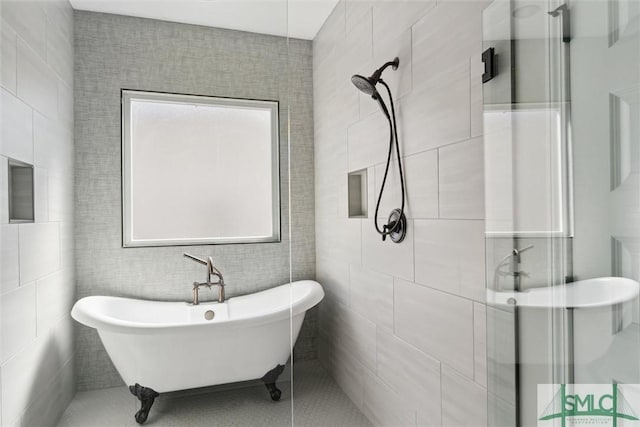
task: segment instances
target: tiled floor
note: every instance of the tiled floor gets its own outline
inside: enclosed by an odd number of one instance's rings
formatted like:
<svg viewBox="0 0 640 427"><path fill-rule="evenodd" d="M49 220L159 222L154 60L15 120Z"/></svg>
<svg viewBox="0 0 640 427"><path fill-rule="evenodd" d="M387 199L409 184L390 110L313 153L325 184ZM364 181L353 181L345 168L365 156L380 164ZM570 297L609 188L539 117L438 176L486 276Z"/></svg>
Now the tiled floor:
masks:
<svg viewBox="0 0 640 427"><path fill-rule="evenodd" d="M290 426L293 410L293 425L315 427L358 427L371 425L358 409L340 389L317 361L296 363L294 370L293 408L290 382L281 382L278 386L283 392L279 402L272 402L264 385L192 395L183 392L161 395L156 401L144 426L155 427L255 427L259 426L278 427ZM123 387L78 393L62 417L58 427L104 427L137 426L133 417L138 408L138 401Z"/></svg>

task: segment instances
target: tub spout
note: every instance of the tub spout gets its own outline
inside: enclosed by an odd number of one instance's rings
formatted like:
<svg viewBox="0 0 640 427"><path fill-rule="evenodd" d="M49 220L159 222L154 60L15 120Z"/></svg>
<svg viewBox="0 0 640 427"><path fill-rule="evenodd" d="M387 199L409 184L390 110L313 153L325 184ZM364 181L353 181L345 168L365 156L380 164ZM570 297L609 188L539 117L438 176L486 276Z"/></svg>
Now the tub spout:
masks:
<svg viewBox="0 0 640 427"><path fill-rule="evenodd" d="M218 286L218 302L221 303L225 301L225 286L222 273L214 266L212 257L210 256L205 260L184 252L184 256L206 266L207 270L207 274L206 281L201 283L194 282L193 287L193 305L199 305L199 286L205 286L211 289L211 286ZM212 281L212 277L216 277L216 282Z"/></svg>

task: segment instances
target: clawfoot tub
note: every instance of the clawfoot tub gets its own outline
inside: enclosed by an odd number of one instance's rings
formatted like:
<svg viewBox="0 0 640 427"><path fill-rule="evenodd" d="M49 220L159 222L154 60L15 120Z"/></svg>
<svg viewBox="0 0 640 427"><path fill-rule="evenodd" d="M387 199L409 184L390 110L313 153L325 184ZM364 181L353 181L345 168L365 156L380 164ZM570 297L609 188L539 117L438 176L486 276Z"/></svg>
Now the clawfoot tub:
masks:
<svg viewBox="0 0 640 427"><path fill-rule="evenodd" d="M255 379L263 379L273 400L278 400L281 394L275 383L282 371L300 331L306 312L322 300L324 293L319 283L305 280L286 284L252 294L230 298L225 303L209 302L196 305L184 302L164 302L102 296L84 297L74 305L71 314L76 321L96 329L112 361L130 390L140 400L142 408L134 416L139 424L144 423L155 399L160 393Z"/></svg>

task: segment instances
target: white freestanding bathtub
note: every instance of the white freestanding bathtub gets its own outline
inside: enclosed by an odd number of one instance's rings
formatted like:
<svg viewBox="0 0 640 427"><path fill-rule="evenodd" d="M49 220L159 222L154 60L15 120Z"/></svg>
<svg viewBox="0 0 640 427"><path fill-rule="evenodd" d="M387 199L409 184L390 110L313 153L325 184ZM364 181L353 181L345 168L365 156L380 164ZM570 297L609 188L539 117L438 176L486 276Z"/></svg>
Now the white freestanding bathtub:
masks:
<svg viewBox="0 0 640 427"><path fill-rule="evenodd" d="M320 284L314 281L305 280L286 284L252 294L230 298L223 303L207 302L196 305L185 302L162 302L103 296L84 297L74 305L71 314L76 321L96 329L113 363L133 394L141 400L143 408L135 417L140 424L145 421L154 399L159 393L262 378L274 400L278 400L281 394L275 386L275 380L282 371L298 335L307 310L319 303L325 295ZM145 412L145 398L148 406Z"/></svg>

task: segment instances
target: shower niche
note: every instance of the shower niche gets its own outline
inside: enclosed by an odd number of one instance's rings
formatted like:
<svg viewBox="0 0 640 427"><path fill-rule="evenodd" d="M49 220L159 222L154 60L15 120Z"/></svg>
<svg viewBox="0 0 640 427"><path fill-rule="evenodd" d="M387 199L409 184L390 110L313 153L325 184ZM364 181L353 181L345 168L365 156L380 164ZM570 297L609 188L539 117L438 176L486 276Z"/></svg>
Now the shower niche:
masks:
<svg viewBox="0 0 640 427"><path fill-rule="evenodd" d="M348 174L348 214L349 218L368 218L368 199L367 172L366 168L361 170L355 171Z"/></svg>

